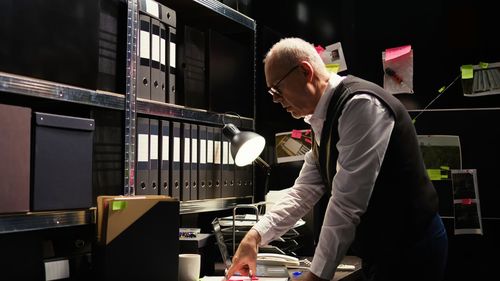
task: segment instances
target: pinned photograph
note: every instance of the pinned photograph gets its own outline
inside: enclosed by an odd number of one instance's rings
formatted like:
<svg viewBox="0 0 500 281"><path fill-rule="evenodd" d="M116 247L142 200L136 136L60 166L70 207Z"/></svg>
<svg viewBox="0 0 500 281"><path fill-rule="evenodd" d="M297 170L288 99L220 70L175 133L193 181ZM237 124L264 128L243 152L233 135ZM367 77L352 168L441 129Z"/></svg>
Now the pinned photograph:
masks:
<svg viewBox="0 0 500 281"><path fill-rule="evenodd" d="M320 55L323 61L329 70L335 73L347 70L347 67L344 55L340 41L331 45L325 47L324 51L322 51Z"/></svg>

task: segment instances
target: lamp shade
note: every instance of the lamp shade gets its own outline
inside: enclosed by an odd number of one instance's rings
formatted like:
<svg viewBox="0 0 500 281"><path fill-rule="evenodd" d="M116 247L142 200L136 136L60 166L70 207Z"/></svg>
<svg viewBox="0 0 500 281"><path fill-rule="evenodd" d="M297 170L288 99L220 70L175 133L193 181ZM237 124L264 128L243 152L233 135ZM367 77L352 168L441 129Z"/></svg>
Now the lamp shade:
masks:
<svg viewBox="0 0 500 281"><path fill-rule="evenodd" d="M223 134L231 141L231 153L235 162L236 166L245 166L251 164L255 159L259 157L264 148L265 144L265 139L257 133L248 131L241 131L233 124L229 123L224 126L223 130Z"/></svg>

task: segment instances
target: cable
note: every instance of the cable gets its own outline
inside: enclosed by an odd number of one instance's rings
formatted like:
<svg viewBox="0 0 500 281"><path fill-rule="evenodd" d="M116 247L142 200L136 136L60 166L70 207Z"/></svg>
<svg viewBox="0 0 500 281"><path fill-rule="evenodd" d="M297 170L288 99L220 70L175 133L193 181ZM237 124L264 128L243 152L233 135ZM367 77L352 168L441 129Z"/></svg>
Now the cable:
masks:
<svg viewBox="0 0 500 281"><path fill-rule="evenodd" d="M461 77L461 74L460 74L447 86L443 88L445 89L441 88L438 92L440 93L431 101L421 110L420 109L420 113L412 119L412 122L415 123L417 118L433 103L450 87Z"/></svg>

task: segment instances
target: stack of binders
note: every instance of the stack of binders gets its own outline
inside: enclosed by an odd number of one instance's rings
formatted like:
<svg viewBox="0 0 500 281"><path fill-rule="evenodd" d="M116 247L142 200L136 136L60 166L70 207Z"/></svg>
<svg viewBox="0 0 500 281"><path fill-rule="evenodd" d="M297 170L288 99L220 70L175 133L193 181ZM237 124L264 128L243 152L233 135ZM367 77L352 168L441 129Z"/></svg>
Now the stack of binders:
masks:
<svg viewBox="0 0 500 281"><path fill-rule="evenodd" d="M175 77L176 65L176 15L175 11L157 2L150 0L141 0L139 3L139 18L140 22L139 43L139 53L137 77L138 82L137 97L143 99L169 103L175 103L176 95Z"/></svg>

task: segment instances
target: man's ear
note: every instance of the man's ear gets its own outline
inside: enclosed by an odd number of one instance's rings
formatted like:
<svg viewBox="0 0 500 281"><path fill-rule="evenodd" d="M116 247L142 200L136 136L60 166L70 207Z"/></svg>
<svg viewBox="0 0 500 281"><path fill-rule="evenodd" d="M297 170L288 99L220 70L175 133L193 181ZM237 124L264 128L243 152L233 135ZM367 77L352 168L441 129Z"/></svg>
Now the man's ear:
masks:
<svg viewBox="0 0 500 281"><path fill-rule="evenodd" d="M301 72L305 77L308 82L310 82L313 80L314 74L314 70L311 64L307 61L301 61L300 64L300 70Z"/></svg>

